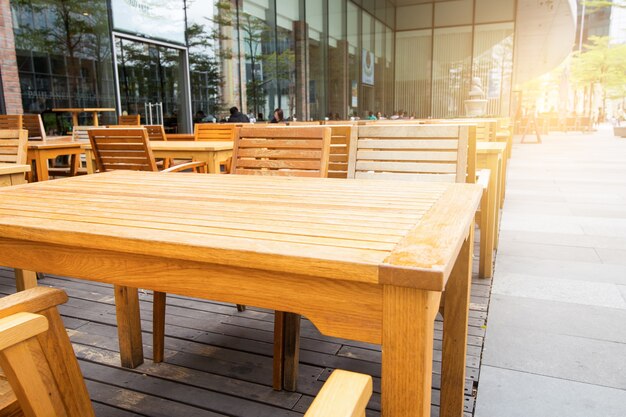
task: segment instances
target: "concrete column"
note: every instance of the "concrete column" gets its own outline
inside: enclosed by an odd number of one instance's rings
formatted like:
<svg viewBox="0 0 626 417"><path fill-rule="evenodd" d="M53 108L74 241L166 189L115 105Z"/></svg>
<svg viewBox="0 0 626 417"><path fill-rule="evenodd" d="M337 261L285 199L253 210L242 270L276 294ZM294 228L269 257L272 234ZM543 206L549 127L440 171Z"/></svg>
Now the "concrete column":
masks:
<svg viewBox="0 0 626 417"><path fill-rule="evenodd" d="M293 27L295 62L295 72L296 76L295 95L295 113L298 120L308 120L309 116L309 83L308 47L308 25L303 21L293 21Z"/></svg>

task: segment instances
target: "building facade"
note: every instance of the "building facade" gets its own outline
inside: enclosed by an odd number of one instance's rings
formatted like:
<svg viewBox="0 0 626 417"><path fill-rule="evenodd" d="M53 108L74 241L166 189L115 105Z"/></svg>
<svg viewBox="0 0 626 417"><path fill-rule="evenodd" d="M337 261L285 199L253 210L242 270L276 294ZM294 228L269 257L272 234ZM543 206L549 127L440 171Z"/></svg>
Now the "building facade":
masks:
<svg viewBox="0 0 626 417"><path fill-rule="evenodd" d="M49 109L61 107L116 107L119 113L141 114L143 122L162 123L171 131L188 132L194 121L220 120L233 105L258 118L270 119L275 108L282 108L286 116L300 120L345 119L352 116L364 117L370 112L390 115L399 111L417 117L456 117L465 115L464 105L473 78L481 82L490 115L508 115L511 110L511 93L515 80L516 31L520 25L518 9L523 0L178 0L163 2L152 0L2 0L0 37L2 52L0 71L5 112L42 113L48 130L62 132L69 127Z"/></svg>

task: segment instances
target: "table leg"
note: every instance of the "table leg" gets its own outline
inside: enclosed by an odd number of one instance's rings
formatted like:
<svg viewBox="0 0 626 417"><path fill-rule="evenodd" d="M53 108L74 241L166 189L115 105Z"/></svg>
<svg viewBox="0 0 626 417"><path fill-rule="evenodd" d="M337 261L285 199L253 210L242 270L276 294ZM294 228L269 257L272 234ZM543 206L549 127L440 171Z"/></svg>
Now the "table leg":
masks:
<svg viewBox="0 0 626 417"><path fill-rule="evenodd" d="M479 270L479 278L491 278L493 274L493 244L492 233L489 232L490 222L489 187L484 190L481 200L480 226L480 247Z"/></svg>
<svg viewBox="0 0 626 417"><path fill-rule="evenodd" d="M46 154L40 150L36 152L36 163L37 177L37 181L45 181L49 180L48 159Z"/></svg>
<svg viewBox="0 0 626 417"><path fill-rule="evenodd" d="M72 112L72 116L73 126L79 126L78 117L78 113L76 112Z"/></svg>
<svg viewBox="0 0 626 417"><path fill-rule="evenodd" d="M128 368L135 368L143 363L143 352L141 328L138 294L137 288L115 285L114 288L119 341L121 361L122 366Z"/></svg>
<svg viewBox="0 0 626 417"><path fill-rule="evenodd" d="M91 174L95 173L95 164L94 162L92 150L88 149L86 151L85 149L86 161L87 174Z"/></svg>
<svg viewBox="0 0 626 417"><path fill-rule="evenodd" d="M386 285L383 290L382 357L382 416L387 417L423 417L430 416L431 400L434 323L442 293L403 287L397 287Z"/></svg>
<svg viewBox="0 0 626 417"><path fill-rule="evenodd" d="M25 270L19 269L15 269L16 286L17 292L27 289L33 288L37 286L37 279L36 272L32 271Z"/></svg>
<svg viewBox="0 0 626 417"><path fill-rule="evenodd" d="M162 362L164 358L164 348L165 326L166 297L166 293L155 291L153 293L153 362L158 363Z"/></svg>
<svg viewBox="0 0 626 417"><path fill-rule="evenodd" d="M80 155L78 154L71 154L70 157L70 175L72 176L76 176L78 172L80 163Z"/></svg>
<svg viewBox="0 0 626 417"><path fill-rule="evenodd" d="M279 390L284 389L288 391L295 391L297 387L299 360L300 323L301 317L299 314L275 311L274 342L274 363L273 386L275 390Z"/></svg>
<svg viewBox="0 0 626 417"><path fill-rule="evenodd" d="M93 120L94 126L99 126L98 116L98 112L94 112L96 111L92 112L93 116Z"/></svg>
<svg viewBox="0 0 626 417"><path fill-rule="evenodd" d="M472 259L473 237L473 224L458 256L448 281L445 292L446 302L444 308L443 340L440 417L461 417L463 414L467 334L470 298Z"/></svg>
<svg viewBox="0 0 626 417"><path fill-rule="evenodd" d="M207 162L208 173L213 174L219 174L220 172L220 162L218 159L219 152L213 152L212 151L211 156Z"/></svg>

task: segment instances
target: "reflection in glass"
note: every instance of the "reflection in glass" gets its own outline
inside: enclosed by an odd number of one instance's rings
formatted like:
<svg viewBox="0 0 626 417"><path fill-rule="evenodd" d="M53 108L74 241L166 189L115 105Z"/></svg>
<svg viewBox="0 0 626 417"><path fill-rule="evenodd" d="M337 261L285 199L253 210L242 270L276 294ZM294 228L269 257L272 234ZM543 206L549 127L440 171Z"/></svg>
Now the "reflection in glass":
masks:
<svg viewBox="0 0 626 417"><path fill-rule="evenodd" d="M416 117L425 118L431 116L431 70L432 30L422 30L398 32L396 36L396 55L395 106L396 110L403 110L410 114L415 113Z"/></svg>
<svg viewBox="0 0 626 417"><path fill-rule="evenodd" d="M513 42L513 23L499 23L497 24L481 25L475 26L474 43L473 76L481 79L488 102L487 115L508 115L509 111L512 70Z"/></svg>
<svg viewBox="0 0 626 417"><path fill-rule="evenodd" d="M55 1L51 0L12 0L11 5L14 23L14 31L16 51L24 112L43 113L43 118L46 129L49 133L66 133L70 127L69 115L56 115L49 110L56 107L115 107L111 51L106 0L96 0L87 2L76 0ZM109 123L114 117L112 113L102 113L102 123ZM83 114L80 119L82 124L91 123L90 116Z"/></svg>
<svg viewBox="0 0 626 417"><path fill-rule="evenodd" d="M464 100L468 98L471 76L471 63L472 29L470 25L466 27L443 28L434 30L434 37L432 102L431 115L435 117L456 117L464 114Z"/></svg>

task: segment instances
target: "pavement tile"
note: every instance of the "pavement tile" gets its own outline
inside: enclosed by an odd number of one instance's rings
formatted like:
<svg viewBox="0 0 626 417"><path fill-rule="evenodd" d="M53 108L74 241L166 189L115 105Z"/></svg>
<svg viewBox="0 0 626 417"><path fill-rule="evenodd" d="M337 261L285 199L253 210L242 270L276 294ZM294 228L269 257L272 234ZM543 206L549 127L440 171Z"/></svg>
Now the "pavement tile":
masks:
<svg viewBox="0 0 626 417"><path fill-rule="evenodd" d="M482 364L492 366L603 386L626 390L626 354L626 344L532 330L514 326L493 324L488 323ZM479 390L485 386L481 380Z"/></svg>
<svg viewBox="0 0 626 417"><path fill-rule="evenodd" d="M483 366L481 370L480 383L475 413L475 417L626 417L626 391L587 384L487 366Z"/></svg>
<svg viewBox="0 0 626 417"><path fill-rule="evenodd" d="M490 331L490 326L510 326L562 335L567 335L614 342L626 343L626 311L622 309L615 309L602 307L535 299L497 294L493 294L490 302L487 331ZM618 286L625 298L626 296L626 286Z"/></svg>
<svg viewBox="0 0 626 417"><path fill-rule="evenodd" d="M505 273L499 275L492 288L492 294L498 294L536 299L594 306L626 310L626 302L621 295L617 285L610 283L565 279L553 277L549 278L515 273Z"/></svg>

